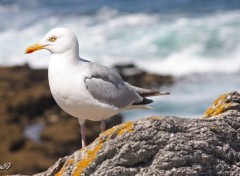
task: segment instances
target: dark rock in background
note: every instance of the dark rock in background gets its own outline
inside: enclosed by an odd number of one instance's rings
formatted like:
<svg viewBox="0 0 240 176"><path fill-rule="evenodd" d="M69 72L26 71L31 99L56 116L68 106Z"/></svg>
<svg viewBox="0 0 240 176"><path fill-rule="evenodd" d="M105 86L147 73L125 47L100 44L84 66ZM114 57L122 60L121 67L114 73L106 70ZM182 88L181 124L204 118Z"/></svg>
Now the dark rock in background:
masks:
<svg viewBox="0 0 240 176"><path fill-rule="evenodd" d="M50 168L46 171L35 176L49 176L54 175L59 176L63 175L94 176L119 176L117 175L140 176L156 175L163 176L167 175L178 176L218 176L239 175L240 171L240 96L239 92L230 92L219 97L205 114L209 118L198 119L171 117L173 116L161 117L152 117L134 122L127 122L112 128L102 133L93 143L86 147L73 153L73 154L60 159ZM227 104L227 108L221 108Z"/></svg>
<svg viewBox="0 0 240 176"><path fill-rule="evenodd" d="M161 75L152 73L148 73L145 71L141 69L136 67L135 65L130 63L131 64L115 65L114 67L120 74L123 78L123 79L131 84L139 87L150 88L158 88L165 85L172 85L174 82L174 78L170 75Z"/></svg>

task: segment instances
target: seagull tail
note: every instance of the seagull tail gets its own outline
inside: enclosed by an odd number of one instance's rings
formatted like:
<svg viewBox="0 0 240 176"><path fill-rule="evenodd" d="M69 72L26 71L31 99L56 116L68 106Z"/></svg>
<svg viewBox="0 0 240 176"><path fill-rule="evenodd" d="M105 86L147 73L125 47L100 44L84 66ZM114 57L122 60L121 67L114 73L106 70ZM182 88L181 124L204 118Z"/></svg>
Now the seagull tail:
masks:
<svg viewBox="0 0 240 176"><path fill-rule="evenodd" d="M168 92L161 92L157 90L150 90L148 91L152 91L152 92L141 96L145 97L158 96L165 95L170 95L170 93Z"/></svg>
<svg viewBox="0 0 240 176"><path fill-rule="evenodd" d="M147 97L156 96L167 95L171 94L168 92L160 92L159 90L147 89L142 88L134 86L129 84L130 87L135 91L142 97Z"/></svg>

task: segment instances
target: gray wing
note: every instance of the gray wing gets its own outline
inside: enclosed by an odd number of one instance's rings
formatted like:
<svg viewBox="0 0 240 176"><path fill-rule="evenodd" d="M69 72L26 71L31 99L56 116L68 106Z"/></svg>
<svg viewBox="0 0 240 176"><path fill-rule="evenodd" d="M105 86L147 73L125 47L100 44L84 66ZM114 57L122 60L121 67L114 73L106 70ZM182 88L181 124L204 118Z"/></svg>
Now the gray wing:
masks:
<svg viewBox="0 0 240 176"><path fill-rule="evenodd" d="M91 67L90 68L91 72L90 76L85 78L86 87L95 99L106 104L113 105L119 108L123 108L132 104L140 102L144 99L143 98L125 82L123 81L121 77L116 71L103 66L91 63Z"/></svg>

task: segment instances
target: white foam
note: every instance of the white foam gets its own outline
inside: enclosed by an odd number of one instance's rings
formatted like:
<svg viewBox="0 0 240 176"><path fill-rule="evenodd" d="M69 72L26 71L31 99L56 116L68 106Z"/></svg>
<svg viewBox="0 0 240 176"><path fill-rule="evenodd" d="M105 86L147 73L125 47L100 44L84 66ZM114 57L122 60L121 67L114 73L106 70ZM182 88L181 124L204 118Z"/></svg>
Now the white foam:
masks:
<svg viewBox="0 0 240 176"><path fill-rule="evenodd" d="M207 57L202 58L198 56L194 55L195 48L191 48L187 48L184 50L180 52L174 53L167 57L166 59L162 60L153 59L151 60L139 61L138 64L140 67L151 72L159 73L164 74L172 74L176 76L180 76L185 75L192 73L210 73L208 72L217 73L232 73L239 72L240 68L240 60L238 59L240 56L240 54L237 50L236 53L232 53L231 57L227 57L216 59L218 58L205 58Z"/></svg>
<svg viewBox="0 0 240 176"><path fill-rule="evenodd" d="M137 13L131 14L123 14L111 9L103 8L96 15L62 16L61 17L50 15L49 18L40 18L36 20L38 16L25 13L16 17L16 23L9 23L9 28L4 27L0 34L0 45L1 49L0 56L0 65L13 65L27 62L34 67L47 67L49 55L44 52L38 52L31 55L23 55L25 47L40 40L45 34L50 29L58 26L67 27L76 32L79 39L81 57L110 66L115 63L130 62L134 62L141 67L152 72L179 75L194 73L216 72L227 73L238 72L240 63L239 59L240 55L240 25L238 24L240 11L224 12L209 16L204 16L196 18L182 17L167 21L163 17L156 14ZM10 11L6 7L0 6L0 13L6 13ZM4 24L7 24L5 20Z"/></svg>

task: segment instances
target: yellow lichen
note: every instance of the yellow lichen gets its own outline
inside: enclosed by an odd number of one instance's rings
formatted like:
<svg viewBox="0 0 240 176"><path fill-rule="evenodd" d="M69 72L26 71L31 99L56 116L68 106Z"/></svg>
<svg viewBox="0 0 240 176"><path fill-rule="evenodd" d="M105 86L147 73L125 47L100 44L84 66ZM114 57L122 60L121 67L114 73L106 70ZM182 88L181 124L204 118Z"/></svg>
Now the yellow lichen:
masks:
<svg viewBox="0 0 240 176"><path fill-rule="evenodd" d="M103 140L108 140L113 136L115 135L118 136L126 132L132 132L133 130L133 123L131 122L127 122L122 124L121 124L111 128L112 129L109 129L100 134L100 139Z"/></svg>
<svg viewBox="0 0 240 176"><path fill-rule="evenodd" d="M86 150L84 155L82 159L78 162L77 162L75 166L76 168L73 173L72 175L74 176L78 176L81 175L82 171L96 158L97 153L101 148L103 144L101 141L98 141L98 144L91 149L90 150Z"/></svg>
<svg viewBox="0 0 240 176"><path fill-rule="evenodd" d="M102 137L108 137L115 132L115 127L113 127L103 132L98 136Z"/></svg>
<svg viewBox="0 0 240 176"><path fill-rule="evenodd" d="M131 122L126 122L126 123L119 125L105 131L106 132L101 133L99 137L95 140L96 141L89 146L94 146L91 148L83 148L82 151L83 155L82 159L75 164L75 168L72 174L73 176L77 176L81 175L81 174L85 168L91 164L96 157L99 150L102 148L103 144L105 141L110 139L114 134L117 136L122 134L126 132L132 132L133 130L133 123Z"/></svg>
<svg viewBox="0 0 240 176"><path fill-rule="evenodd" d="M71 164L75 161L73 159L69 159L65 162L68 164Z"/></svg>
<svg viewBox="0 0 240 176"><path fill-rule="evenodd" d="M120 135L126 132L132 132L133 130L133 123L131 122L127 122L122 125L120 127L117 131L118 131L117 134L118 135Z"/></svg>
<svg viewBox="0 0 240 176"><path fill-rule="evenodd" d="M231 103L226 103L226 101L228 98L229 94L224 94L220 96L219 96L208 109L204 112L204 116L201 118L208 118L214 116L215 116L224 112L231 106Z"/></svg>

